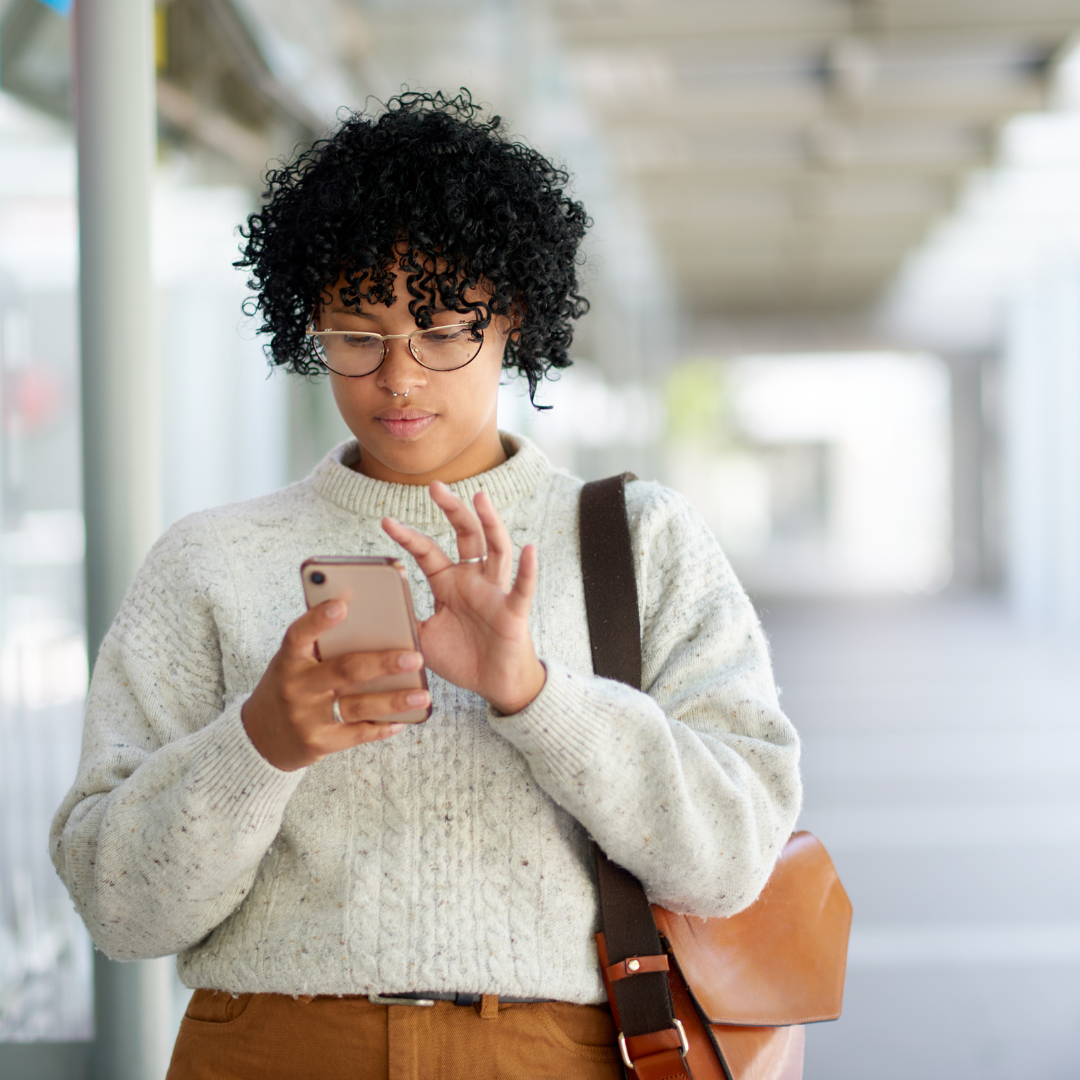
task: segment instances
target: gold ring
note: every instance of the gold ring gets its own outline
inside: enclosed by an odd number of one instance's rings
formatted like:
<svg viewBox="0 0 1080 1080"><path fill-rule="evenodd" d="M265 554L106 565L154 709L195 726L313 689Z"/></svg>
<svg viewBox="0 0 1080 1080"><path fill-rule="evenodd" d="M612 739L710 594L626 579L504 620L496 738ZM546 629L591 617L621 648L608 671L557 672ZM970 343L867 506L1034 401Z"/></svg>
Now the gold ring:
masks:
<svg viewBox="0 0 1080 1080"><path fill-rule="evenodd" d="M486 560L486 555L483 555L474 557L461 559L458 560L458 565L475 564L483 564Z"/></svg>

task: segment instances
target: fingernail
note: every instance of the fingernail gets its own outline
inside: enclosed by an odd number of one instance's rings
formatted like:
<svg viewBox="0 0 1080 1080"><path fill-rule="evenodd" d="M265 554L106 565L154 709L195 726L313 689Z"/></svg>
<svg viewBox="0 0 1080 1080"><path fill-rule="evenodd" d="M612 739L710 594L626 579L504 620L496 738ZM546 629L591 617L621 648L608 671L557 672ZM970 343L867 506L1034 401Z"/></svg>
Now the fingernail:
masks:
<svg viewBox="0 0 1080 1080"><path fill-rule="evenodd" d="M328 603L324 610L327 617L333 619L337 619L344 616L346 609L343 603L335 600Z"/></svg>
<svg viewBox="0 0 1080 1080"><path fill-rule="evenodd" d="M407 704L414 706L422 706L428 704L428 693L425 691L414 691L409 693L406 699Z"/></svg>
<svg viewBox="0 0 1080 1080"><path fill-rule="evenodd" d="M423 662L423 657L418 653L412 652L402 654L399 658L399 667L405 670L414 670L420 668Z"/></svg>
<svg viewBox="0 0 1080 1080"><path fill-rule="evenodd" d="M401 731L405 728L406 724L399 722L389 725L389 734L395 734Z"/></svg>

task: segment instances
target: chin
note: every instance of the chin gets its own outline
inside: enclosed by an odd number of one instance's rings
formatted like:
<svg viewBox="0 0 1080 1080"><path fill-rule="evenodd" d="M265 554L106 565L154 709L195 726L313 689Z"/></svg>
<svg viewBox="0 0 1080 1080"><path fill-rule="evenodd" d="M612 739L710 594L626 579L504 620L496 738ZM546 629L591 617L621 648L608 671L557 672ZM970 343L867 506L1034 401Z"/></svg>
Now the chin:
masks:
<svg viewBox="0 0 1080 1080"><path fill-rule="evenodd" d="M433 472L443 466L451 455L447 454L444 449L433 444L422 435L412 439L395 439L384 435L377 442L373 441L366 447L361 444L361 459L366 454L369 459L374 459L384 469L405 475L423 475Z"/></svg>

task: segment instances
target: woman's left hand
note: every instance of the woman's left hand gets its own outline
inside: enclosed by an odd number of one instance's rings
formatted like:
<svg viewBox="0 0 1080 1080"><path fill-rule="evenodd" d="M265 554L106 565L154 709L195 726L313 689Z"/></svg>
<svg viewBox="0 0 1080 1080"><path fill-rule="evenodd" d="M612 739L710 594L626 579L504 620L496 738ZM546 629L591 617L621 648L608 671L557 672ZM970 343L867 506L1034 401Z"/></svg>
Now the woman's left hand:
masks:
<svg viewBox="0 0 1080 1080"><path fill-rule="evenodd" d="M431 538L388 517L382 521L384 530L414 557L427 579L435 601L434 615L419 625L421 649L428 667L450 683L476 692L504 715L518 712L531 702L541 690L547 675L535 652L527 624L537 580L538 560L534 545L523 547L516 578L511 585L513 551L509 533L485 492L474 497L475 513L445 485L436 481L429 492L455 529L460 560L467 560L486 555L484 562L453 562Z"/></svg>

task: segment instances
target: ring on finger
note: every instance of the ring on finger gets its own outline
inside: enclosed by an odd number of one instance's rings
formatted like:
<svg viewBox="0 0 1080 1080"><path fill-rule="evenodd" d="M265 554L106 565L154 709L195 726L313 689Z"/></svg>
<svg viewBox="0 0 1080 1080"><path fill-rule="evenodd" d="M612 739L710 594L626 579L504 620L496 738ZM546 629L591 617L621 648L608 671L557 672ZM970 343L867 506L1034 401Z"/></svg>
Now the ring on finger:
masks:
<svg viewBox="0 0 1080 1080"><path fill-rule="evenodd" d="M475 564L482 564L486 561L487 555L478 556L467 558L459 558L458 565Z"/></svg>
<svg viewBox="0 0 1080 1080"><path fill-rule="evenodd" d="M332 706L332 716L334 721L339 724L343 724L347 722L341 712L339 699L335 697Z"/></svg>

